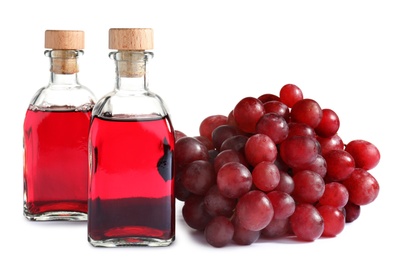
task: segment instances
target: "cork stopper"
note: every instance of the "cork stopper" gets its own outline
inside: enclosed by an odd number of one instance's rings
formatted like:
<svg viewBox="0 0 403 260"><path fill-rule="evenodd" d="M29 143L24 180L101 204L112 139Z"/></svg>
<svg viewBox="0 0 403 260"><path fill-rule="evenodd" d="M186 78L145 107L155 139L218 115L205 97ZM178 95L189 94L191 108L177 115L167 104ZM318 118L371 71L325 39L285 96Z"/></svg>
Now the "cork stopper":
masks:
<svg viewBox="0 0 403 260"><path fill-rule="evenodd" d="M58 74L73 74L79 71L77 62L78 50L84 49L84 32L76 30L45 30L45 48L52 49L50 53L52 60L51 71Z"/></svg>
<svg viewBox="0 0 403 260"><path fill-rule="evenodd" d="M73 30L46 30L45 33L45 48L61 50L80 50L84 49L84 33L83 31Z"/></svg>
<svg viewBox="0 0 403 260"><path fill-rule="evenodd" d="M109 30L109 49L123 50L142 51L149 50L153 49L153 29L149 28L113 28Z"/></svg>

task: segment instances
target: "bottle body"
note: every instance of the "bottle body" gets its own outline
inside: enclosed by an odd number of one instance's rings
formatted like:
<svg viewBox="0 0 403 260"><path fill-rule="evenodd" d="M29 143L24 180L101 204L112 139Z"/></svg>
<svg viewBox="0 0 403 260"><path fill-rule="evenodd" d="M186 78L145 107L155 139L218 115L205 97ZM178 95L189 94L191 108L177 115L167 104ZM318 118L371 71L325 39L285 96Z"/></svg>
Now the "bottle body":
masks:
<svg viewBox="0 0 403 260"><path fill-rule="evenodd" d="M88 201L88 134L92 111L95 101L93 93L87 88L79 84L77 72L64 74L57 71L51 70L51 79L49 85L39 90L32 99L26 112L23 126L24 172L23 178L24 182L24 198L23 203L24 215L28 220L49 221L56 220L79 221L87 220ZM77 59L81 52L73 51L50 51L46 53L52 60L62 52L73 59Z"/></svg>
<svg viewBox="0 0 403 260"><path fill-rule="evenodd" d="M164 103L160 97L148 90L145 75L123 74L118 70L116 89L98 101L94 108L92 118L89 137L90 169L88 225L88 241L95 246L109 247L139 245L144 246L168 246L175 240L175 210L173 158L175 138L174 131L169 114ZM136 57L142 59L147 58L147 54L141 53ZM116 55L118 65L122 61L121 56Z"/></svg>
<svg viewBox="0 0 403 260"><path fill-rule="evenodd" d="M168 117L151 119L129 120L109 120L104 118L94 117L92 124L90 138L92 159L91 184L89 203L89 219L88 225L90 242L96 245L109 246L129 245L133 243L140 245L165 245L171 243L174 236L175 224L173 192L173 183L171 166L172 150L174 141L171 131L170 121Z"/></svg>

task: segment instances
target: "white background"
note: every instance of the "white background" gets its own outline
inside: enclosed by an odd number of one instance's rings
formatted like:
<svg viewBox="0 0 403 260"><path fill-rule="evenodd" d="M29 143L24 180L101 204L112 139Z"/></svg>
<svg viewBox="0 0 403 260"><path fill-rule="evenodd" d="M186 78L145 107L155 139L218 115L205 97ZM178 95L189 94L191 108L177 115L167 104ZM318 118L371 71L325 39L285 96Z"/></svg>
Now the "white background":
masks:
<svg viewBox="0 0 403 260"><path fill-rule="evenodd" d="M121 259L136 259L157 257L187 259L198 256L202 258L262 257L269 259L289 259L300 257L309 259L374 258L394 255L391 259L402 259L401 240L402 229L401 210L403 174L401 164L403 154L401 90L403 86L403 9L399 1L208 1L82 1L13 0L0 2L1 49L0 68L2 109L0 131L1 161L0 202L0 259ZM37 89L47 84L49 77L49 60L44 55L44 30L49 29L78 29L86 31L86 49L81 61L80 82L91 88L98 98L113 88L114 76L114 64L108 57L108 30L113 27L153 27L155 32L155 55L150 88L161 96L169 106L175 128L189 135L197 135L200 122L211 114L227 114L241 98L269 93L277 94L285 83L294 83L301 88L305 97L316 99L323 108L331 108L339 115L341 122L339 134L345 142L355 139L365 139L375 144L381 152L381 163L371 171L380 184L380 194L373 203L362 207L360 217L345 228L338 237L327 239L322 238L310 243L286 239L267 241L261 240L249 246L229 245L223 248L213 248L205 242L203 236L192 231L183 221L180 210L182 204L178 202L176 240L171 246L164 248L120 248L110 249L94 248L87 242L86 223L40 223L27 221L22 213L22 125L28 103Z"/></svg>

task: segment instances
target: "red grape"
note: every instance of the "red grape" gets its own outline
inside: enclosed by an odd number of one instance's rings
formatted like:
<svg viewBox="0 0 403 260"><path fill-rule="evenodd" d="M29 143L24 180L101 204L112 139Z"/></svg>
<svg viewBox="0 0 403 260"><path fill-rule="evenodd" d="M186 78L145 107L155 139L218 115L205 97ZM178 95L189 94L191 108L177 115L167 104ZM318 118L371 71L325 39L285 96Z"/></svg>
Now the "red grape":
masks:
<svg viewBox="0 0 403 260"><path fill-rule="evenodd" d="M363 140L357 139L359 140L355 140L351 141L346 145L345 150L350 153L353 157L355 161L356 165L357 168L361 168L365 170L369 170L372 169L377 166L380 160L380 153L378 149L375 145L370 142Z"/></svg>
<svg viewBox="0 0 403 260"><path fill-rule="evenodd" d="M235 213L232 219L232 221L234 228L234 232L232 240L237 244L242 245L250 245L258 240L260 236L260 231L256 231L250 230L245 228L240 224L239 219Z"/></svg>
<svg viewBox="0 0 403 260"><path fill-rule="evenodd" d="M280 180L278 185L277 186L274 190L286 192L286 193L291 194L294 189L294 185L295 186L293 178L289 174L285 172L280 170Z"/></svg>
<svg viewBox="0 0 403 260"><path fill-rule="evenodd" d="M280 173L276 165L270 162L266 161L262 161L253 168L252 173L252 177L253 183L256 187L262 191L266 192L271 191L279 184L280 180Z"/></svg>
<svg viewBox="0 0 403 260"><path fill-rule="evenodd" d="M338 208L343 208L347 203L349 198L349 194L347 188L342 184L338 182L329 182L331 183L326 183L325 188L325 190L322 196L319 200L320 205L329 205Z"/></svg>
<svg viewBox="0 0 403 260"><path fill-rule="evenodd" d="M297 122L304 123L310 126L315 129L319 124L322 118L323 114L323 112L320 106L315 100L305 98L307 99L303 99L296 102L291 109L290 113L291 121Z"/></svg>
<svg viewBox="0 0 403 260"><path fill-rule="evenodd" d="M298 238L305 241L313 241L319 238L322 234L324 230L324 221L318 210L311 204L305 203L300 203L302 204L297 204L296 208L293 214L290 218L290 225L293 232L296 236Z"/></svg>
<svg viewBox="0 0 403 260"><path fill-rule="evenodd" d="M336 134L339 129L340 125L340 121L338 116L333 110L329 109L322 109L322 118L318 125L316 126L315 131L319 136L326 137L330 137Z"/></svg>
<svg viewBox="0 0 403 260"><path fill-rule="evenodd" d="M350 223L355 221L360 215L361 210L361 206L359 205L357 205L349 201L345 206L344 208L345 212L345 217L346 223Z"/></svg>
<svg viewBox="0 0 403 260"><path fill-rule="evenodd" d="M213 130L217 128L218 126L227 124L227 120L228 120L227 116L221 115L211 115L202 120L201 124L200 122L199 131L200 135L212 140L212 134Z"/></svg>
<svg viewBox="0 0 403 260"><path fill-rule="evenodd" d="M237 201L236 199L229 198L222 195L219 190L216 184L210 188L210 189L206 194L204 198L204 203L206 211L212 216L217 216L221 215L222 216L231 217L235 208Z"/></svg>
<svg viewBox="0 0 403 260"><path fill-rule="evenodd" d="M288 165L293 168L298 168L313 162L317 158L318 152L318 148L317 141L313 138L305 136L292 136L284 140L280 145L280 154L283 161Z"/></svg>
<svg viewBox="0 0 403 260"><path fill-rule="evenodd" d="M233 126L237 128L239 128L235 120L233 110L231 110L227 117L227 124Z"/></svg>
<svg viewBox="0 0 403 260"><path fill-rule="evenodd" d="M230 198L238 198L248 192L252 186L252 177L251 173L247 167L240 163L236 162L228 162L222 166L219 170L217 174L217 182L218 188L223 196Z"/></svg>
<svg viewBox="0 0 403 260"><path fill-rule="evenodd" d="M273 207L268 197L264 192L257 190L251 190L240 198L236 206L236 213L239 220L240 225L249 230L256 231L261 230L268 225L274 216L274 212Z"/></svg>
<svg viewBox="0 0 403 260"><path fill-rule="evenodd" d="M227 218L223 216L215 216L206 226L204 232L205 238L207 242L211 245L215 247L222 247L226 245L231 241L234 234L234 227L231 221Z"/></svg>
<svg viewBox="0 0 403 260"><path fill-rule="evenodd" d="M220 149L221 146L224 141L229 138L235 136L239 135L240 133L236 127L228 125L221 125L214 129L212 133L212 139L213 145L217 150Z"/></svg>
<svg viewBox="0 0 403 260"><path fill-rule="evenodd" d="M176 199L180 200L181 201L185 201L191 194L191 192L186 189L183 185L182 182L182 177L184 170L184 169L175 168L175 187L174 191Z"/></svg>
<svg viewBox="0 0 403 260"><path fill-rule="evenodd" d="M174 130L175 137L175 141L176 141L181 138L186 136L186 134L178 130Z"/></svg>
<svg viewBox="0 0 403 260"><path fill-rule="evenodd" d="M214 163L214 168L215 172L218 172L223 165L229 162L238 162L246 166L248 166L248 164L243 154L243 153L233 150L226 150L219 152L215 158Z"/></svg>
<svg viewBox="0 0 403 260"><path fill-rule="evenodd" d="M281 116L277 114L273 113L265 113L257 123L256 126L256 133L264 134L270 137L275 144L279 144L287 138L289 129L288 125L285 119Z"/></svg>
<svg viewBox="0 0 403 260"><path fill-rule="evenodd" d="M327 205L321 205L317 208L324 221L324 230L322 234L322 236L327 237L334 237L341 233L343 231L345 224L345 217L341 210L333 206Z"/></svg>
<svg viewBox="0 0 403 260"><path fill-rule="evenodd" d="M277 148L275 144L271 139L271 138L264 134L255 134L250 137L245 144L244 153L245 151L245 156L247 160L252 166L256 166L258 164L263 161L274 162L277 157Z"/></svg>
<svg viewBox="0 0 403 260"><path fill-rule="evenodd" d="M290 111L289 107L280 101L271 100L273 101L268 101L263 103L265 111L265 113L273 113L278 114L278 115L283 117L288 123L289 119Z"/></svg>
<svg viewBox="0 0 403 260"><path fill-rule="evenodd" d="M234 135L236 136L232 136L223 141L219 150L221 151L226 150L228 149L233 150L240 152L243 152L244 150L245 144L248 139L248 137L243 135Z"/></svg>
<svg viewBox="0 0 403 260"><path fill-rule="evenodd" d="M276 219L286 219L292 215L294 213L296 204L295 201L291 195L287 193L280 191L272 191L268 193L267 194L272 204L274 212L274 214L273 218Z"/></svg>
<svg viewBox="0 0 403 260"><path fill-rule="evenodd" d="M285 84L280 90L280 94L279 96L281 101L289 107L293 107L294 104L298 101L302 99L303 99L303 94L300 88L297 86L293 84Z"/></svg>
<svg viewBox="0 0 403 260"><path fill-rule="evenodd" d="M317 173L312 171L306 170L300 170L302 171L295 172L293 176L294 184L294 189L291 195L292 195L295 201L299 203L309 203L314 204L320 199L324 192L325 188L325 183L322 177Z"/></svg>
<svg viewBox="0 0 403 260"><path fill-rule="evenodd" d="M317 173L322 177L324 178L326 176L327 170L327 163L323 156L320 154L318 154L314 161L310 163L293 169L294 172L301 170L309 170L313 171Z"/></svg>
<svg viewBox="0 0 403 260"><path fill-rule="evenodd" d="M314 138L316 138L316 134L313 128L310 126L304 123L296 122L289 122L288 125L289 126L288 137L291 137L296 135L299 136L306 136Z"/></svg>
<svg viewBox="0 0 403 260"><path fill-rule="evenodd" d="M214 149L210 149L212 150L208 150L208 160L213 166L214 164L214 162L216 158L219 153L219 151Z"/></svg>
<svg viewBox="0 0 403 260"><path fill-rule="evenodd" d="M327 165L327 170L326 179L329 181L341 181L349 177L355 168L355 162L353 157L347 152L343 150L332 150L325 154L324 157L326 161Z"/></svg>
<svg viewBox="0 0 403 260"><path fill-rule="evenodd" d="M209 156L207 147L195 138L193 137L182 137L175 142L175 161L178 167L182 167L196 160L208 160Z"/></svg>
<svg viewBox="0 0 403 260"><path fill-rule="evenodd" d="M213 142L211 140L204 136L194 136L195 140L196 139L204 145L209 150L213 150L214 148Z"/></svg>
<svg viewBox="0 0 403 260"><path fill-rule="evenodd" d="M278 96L271 93L266 93L261 95L257 98L263 103L271 101L280 101L280 98Z"/></svg>
<svg viewBox="0 0 403 260"><path fill-rule="evenodd" d="M183 173L182 178L181 176L182 183L185 188L192 193L199 195L205 195L210 188L210 187L214 185L216 181L216 176L213 165L210 162L202 160L195 160L188 165Z"/></svg>
<svg viewBox="0 0 403 260"><path fill-rule="evenodd" d="M289 218L283 219L275 219L273 218L267 226L260 231L262 237L271 238L277 238L282 237L290 233L290 229Z"/></svg>
<svg viewBox="0 0 403 260"><path fill-rule="evenodd" d="M360 168L356 168L347 179L345 179L342 183L347 189L349 193L349 200L353 203L361 206L366 205L374 201L377 197L380 189L378 181L367 171Z"/></svg>
<svg viewBox="0 0 403 260"><path fill-rule="evenodd" d="M344 145L343 141L339 135L337 134L334 135L330 137L323 137L317 136L316 138L319 143L321 147L322 156L323 155L324 155L330 151L335 150L344 150Z"/></svg>
<svg viewBox="0 0 403 260"><path fill-rule="evenodd" d="M199 195L196 195L192 194L186 199L182 208L182 215L187 225L192 228L198 230L204 230L205 227L212 217L208 213L205 208L204 201L204 197Z"/></svg>
<svg viewBox="0 0 403 260"><path fill-rule="evenodd" d="M252 97L245 97L237 103L233 111L234 118L237 125L243 132L251 133L255 132L256 125L260 118L264 115L265 111L263 103L259 99Z"/></svg>

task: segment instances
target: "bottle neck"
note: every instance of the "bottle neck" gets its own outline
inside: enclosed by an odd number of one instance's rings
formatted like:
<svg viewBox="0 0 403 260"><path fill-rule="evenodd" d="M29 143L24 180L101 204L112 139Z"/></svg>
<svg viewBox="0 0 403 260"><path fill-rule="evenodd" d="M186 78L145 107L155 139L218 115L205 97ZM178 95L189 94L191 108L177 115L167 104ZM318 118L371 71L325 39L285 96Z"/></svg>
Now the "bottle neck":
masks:
<svg viewBox="0 0 403 260"><path fill-rule="evenodd" d="M153 57L153 53L149 52L139 51L118 51L116 52L111 52L110 57L115 60L116 66L116 82L115 89L118 91L141 92L148 92L148 64L149 60Z"/></svg>
<svg viewBox="0 0 403 260"><path fill-rule="evenodd" d="M78 74L79 70L78 61L78 57L83 54L83 51L73 50L51 50L49 51L45 51L45 55L50 58L50 73L51 71L50 80L50 85L54 87L61 86L67 87L72 86L78 86Z"/></svg>

